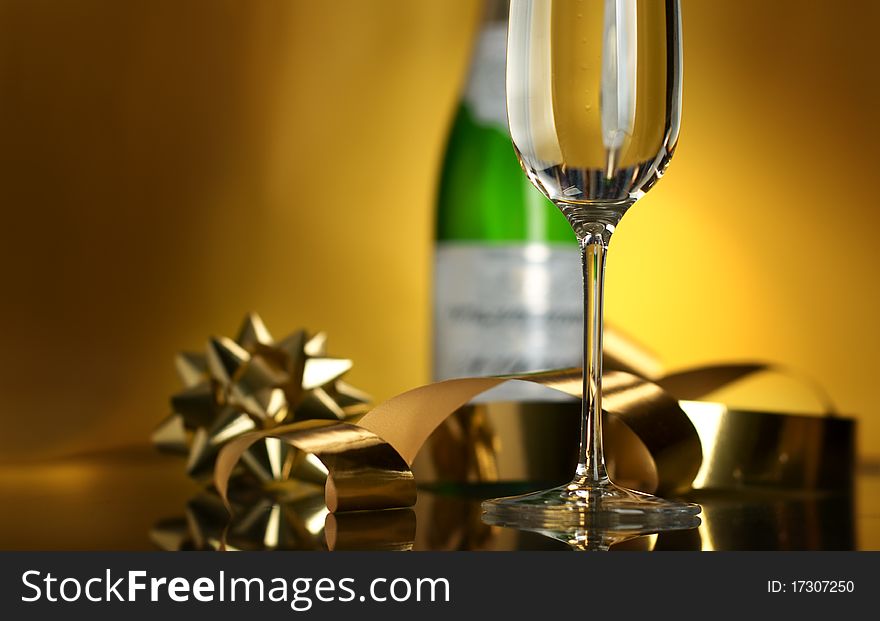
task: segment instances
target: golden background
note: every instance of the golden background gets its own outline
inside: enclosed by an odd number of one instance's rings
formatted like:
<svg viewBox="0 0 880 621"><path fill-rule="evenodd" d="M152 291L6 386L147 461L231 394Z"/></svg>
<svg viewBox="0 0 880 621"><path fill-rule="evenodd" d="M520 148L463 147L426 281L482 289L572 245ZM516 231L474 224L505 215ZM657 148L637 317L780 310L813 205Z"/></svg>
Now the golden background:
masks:
<svg viewBox="0 0 880 621"><path fill-rule="evenodd" d="M440 157L478 20L479 4L470 0L218 1L0 0L0 235L2 355L0 359L0 461L34 459L144 442L178 386L172 363L176 350L199 348L211 333L234 334L246 310L258 310L278 337L300 326L330 333L330 353L355 359L350 381L381 399L429 380L432 208ZM877 405L880 297L876 279L879 215L874 152L880 140L878 77L880 3L865 0L838 7L810 0L713 2L684 0L685 87L682 138L669 174L626 218L611 248L606 318L658 354L669 369L711 361L755 359L783 362L820 380L843 411L860 417L862 456L880 457ZM726 395L741 404L799 411L817 407L798 383L772 377Z"/></svg>

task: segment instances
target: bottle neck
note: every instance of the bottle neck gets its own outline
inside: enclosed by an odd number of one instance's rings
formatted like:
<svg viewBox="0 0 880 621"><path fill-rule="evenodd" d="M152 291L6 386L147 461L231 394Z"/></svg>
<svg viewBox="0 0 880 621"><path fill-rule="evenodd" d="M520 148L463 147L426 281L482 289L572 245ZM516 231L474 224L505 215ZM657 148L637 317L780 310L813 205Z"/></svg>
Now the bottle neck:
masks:
<svg viewBox="0 0 880 621"><path fill-rule="evenodd" d="M494 21L484 24L475 43L470 71L462 98L478 123L495 127L507 133L507 119L505 85L506 59L506 39L507 35L506 20L502 21Z"/></svg>
<svg viewBox="0 0 880 621"><path fill-rule="evenodd" d="M491 24L500 23L506 26L508 18L509 6L508 0L485 0L483 10L483 26Z"/></svg>

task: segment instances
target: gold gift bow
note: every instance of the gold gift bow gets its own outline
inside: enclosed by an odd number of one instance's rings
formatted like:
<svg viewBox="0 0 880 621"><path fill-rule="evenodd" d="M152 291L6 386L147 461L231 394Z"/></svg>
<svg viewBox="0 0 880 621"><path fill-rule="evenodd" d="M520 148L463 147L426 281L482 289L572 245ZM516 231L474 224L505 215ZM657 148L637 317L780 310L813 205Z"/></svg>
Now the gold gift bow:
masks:
<svg viewBox="0 0 880 621"><path fill-rule="evenodd" d="M325 494L328 508L334 512L411 506L415 501L415 481L409 468L423 444L440 423L478 394L509 380L523 380L540 384L580 398L582 385L580 368L510 376L454 379L412 389L384 402L365 415L357 424L319 421L307 421L247 434L235 439L221 450L215 470L215 485L227 505L229 478L242 455L256 442L269 438L316 456L328 470ZM606 413L628 430L642 447L641 456L654 475L655 489L680 490L688 487L700 469L703 453L698 432L678 401L663 386L675 391L676 397L695 399L732 382L771 367L762 363L703 367L671 375L653 382L627 372L613 371L605 374L603 381L603 403ZM833 412L830 402L819 393L829 412Z"/></svg>
<svg viewBox="0 0 880 621"><path fill-rule="evenodd" d="M174 363L185 388L171 397L172 413L159 423L152 435L152 442L160 451L187 455L186 473L199 482L213 475L217 450L230 439L244 433L310 419L345 420L367 413L370 396L341 380L354 364L349 359L330 357L326 352L327 334L322 332L312 335L301 329L280 340L275 340L258 314L251 312L246 315L235 339L219 336L209 338L203 353L180 352ZM263 451L254 451L245 458L252 474L260 478L270 478L277 474L265 457L274 457ZM295 473L297 478L306 474L301 468ZM303 464L307 469L314 464Z"/></svg>

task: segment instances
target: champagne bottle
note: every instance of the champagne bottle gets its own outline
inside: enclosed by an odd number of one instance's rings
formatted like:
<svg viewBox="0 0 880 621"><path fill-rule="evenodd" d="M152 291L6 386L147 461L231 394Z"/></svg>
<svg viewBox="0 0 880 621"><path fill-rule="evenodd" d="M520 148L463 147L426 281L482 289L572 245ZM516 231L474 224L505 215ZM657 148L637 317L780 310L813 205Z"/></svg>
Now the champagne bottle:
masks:
<svg viewBox="0 0 880 621"><path fill-rule="evenodd" d="M508 134L505 91L505 66L507 19L506 2L488 2L486 17L475 45L469 77L450 132L438 191L434 291L434 379L524 372L580 365L583 348L580 264L576 239L563 215L527 179L520 167ZM520 382L510 382L484 394L481 400L550 400L566 398L560 393Z"/></svg>

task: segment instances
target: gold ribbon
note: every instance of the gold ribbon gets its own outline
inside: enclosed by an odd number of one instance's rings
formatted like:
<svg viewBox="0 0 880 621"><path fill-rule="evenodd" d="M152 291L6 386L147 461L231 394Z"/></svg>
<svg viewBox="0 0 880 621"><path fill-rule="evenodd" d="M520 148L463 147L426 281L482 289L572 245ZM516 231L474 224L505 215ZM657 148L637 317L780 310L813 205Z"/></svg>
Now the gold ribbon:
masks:
<svg viewBox="0 0 880 621"><path fill-rule="evenodd" d="M218 456L215 471L215 486L228 507L228 486L230 477L238 461L253 444L263 439L271 438L316 457L326 467L328 474L325 490L325 501L330 512L412 506L416 502L416 491L413 475L400 453L367 428L350 423L310 420L261 432L245 434L228 442Z"/></svg>
<svg viewBox="0 0 880 621"><path fill-rule="evenodd" d="M841 486L847 482L854 451L853 421L831 416L834 410L824 393L816 391L830 415L821 418L731 411L716 403L710 413L691 401L749 375L772 368L762 363L703 367L670 375L653 382L628 372L610 371L603 377L603 404L614 451L609 451L609 461L618 478L644 491L678 492L691 487L729 487L757 481L800 487ZM242 435L220 450L215 471L215 485L226 503L229 479L246 450L260 440L275 439L278 460L287 459L286 472L291 472L293 452L280 450L288 446L316 456L327 471L325 498L331 512L413 506L416 497L415 482L410 467L422 446L441 423L479 394L509 380L529 381L581 398L581 369L560 370L511 376L454 379L419 387L387 400L363 416L357 423L306 421ZM769 430L777 442L756 452L755 440ZM838 465L829 472L827 461L821 457L830 452ZM732 450L726 450L724 435L728 436Z"/></svg>
<svg viewBox="0 0 880 621"><path fill-rule="evenodd" d="M410 466L426 440L443 421L479 394L511 379L538 383L580 399L581 395L581 369L567 369L513 376L453 379L416 388L385 401L362 417L357 423L305 421L244 435L229 442L218 455L214 482L226 504L230 476L247 449L259 440L274 439L278 460L287 459L286 472L292 469L292 451L282 451L281 447L292 447L315 456L327 470L325 493L328 508L333 512L413 506L417 494ZM769 368L764 364L708 366L664 377L654 382L624 371L610 371L603 378L603 400L610 431L626 449L624 455L609 454L609 461L630 472L626 478L647 491L677 492L687 488L703 473L702 487L738 482L735 474L729 475L730 468L705 468L707 455L713 467L730 451L717 451L724 439L715 437L710 448L705 445L705 433L699 431L681 398L696 399L735 380ZM852 448L852 422L847 419L796 417L756 413L747 429L758 433L769 418L786 423L788 440L810 436L814 441L809 454L816 456L827 422L837 420L847 427L839 426L835 436L845 453ZM730 421L731 412L725 410L713 423L716 434ZM803 433L811 425L818 433ZM820 481L814 476L808 483L814 485Z"/></svg>
<svg viewBox="0 0 880 621"><path fill-rule="evenodd" d="M717 489L770 488L780 490L842 490L851 486L855 451L855 424L852 419L836 415L827 395L813 384L817 399L826 409L825 417L736 410L719 403L693 400L758 372L774 371L795 375L784 368L760 364L729 364L690 369L646 383L630 376L606 374L605 454L612 479L628 487L663 494L674 494L688 489ZM454 483L496 481L554 484L564 481L575 467L571 445L580 425L580 402L497 402L469 404L455 413L433 436L413 468L420 483ZM661 388L678 399L677 403L699 435L699 453L694 452L693 438L678 409L662 396Z"/></svg>
<svg viewBox="0 0 880 621"><path fill-rule="evenodd" d="M653 382L623 371L612 371L603 375L603 405L610 424L618 428L618 435L630 435L630 445L638 456L638 470L648 474L652 489L679 490L686 488L697 474L701 461L700 440L695 428L676 400ZM448 380L408 391L379 405L360 420L359 425L367 428L393 446L410 465L429 436L450 415L480 393L509 380L530 381L581 399L582 382L580 369L574 368L555 371L490 378L472 378Z"/></svg>

